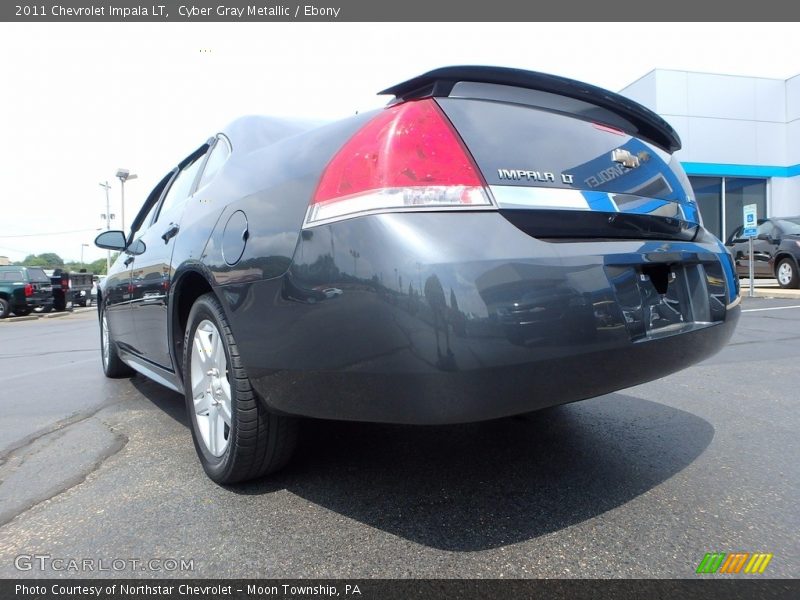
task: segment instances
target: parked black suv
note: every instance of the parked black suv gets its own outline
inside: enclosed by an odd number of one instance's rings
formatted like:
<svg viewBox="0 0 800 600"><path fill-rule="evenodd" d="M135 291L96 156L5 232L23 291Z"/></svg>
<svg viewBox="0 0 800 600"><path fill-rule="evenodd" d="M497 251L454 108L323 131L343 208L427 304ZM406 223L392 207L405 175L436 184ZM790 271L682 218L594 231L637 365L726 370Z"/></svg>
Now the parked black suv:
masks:
<svg viewBox="0 0 800 600"><path fill-rule="evenodd" d="M57 311L63 311L75 305L86 306L92 302L92 298L91 293L94 286L94 274L83 271L79 272L70 272L59 268L54 270L51 275L50 279L53 285L53 308Z"/></svg>
<svg viewBox="0 0 800 600"><path fill-rule="evenodd" d="M800 287L800 229L800 216L793 217L776 217L762 220L758 222L757 236L754 240L754 277L759 278L770 278L775 277L782 288L796 288ZM730 249L735 261L737 275L749 278L749 240L743 237L743 227L739 227L727 240L726 245Z"/></svg>
<svg viewBox="0 0 800 600"><path fill-rule="evenodd" d="M24 316L30 313L34 308L42 307L48 310L52 307L53 301L52 285L50 279L41 268L35 267L7 266L0 266L0 319L7 317L12 312L19 316Z"/></svg>

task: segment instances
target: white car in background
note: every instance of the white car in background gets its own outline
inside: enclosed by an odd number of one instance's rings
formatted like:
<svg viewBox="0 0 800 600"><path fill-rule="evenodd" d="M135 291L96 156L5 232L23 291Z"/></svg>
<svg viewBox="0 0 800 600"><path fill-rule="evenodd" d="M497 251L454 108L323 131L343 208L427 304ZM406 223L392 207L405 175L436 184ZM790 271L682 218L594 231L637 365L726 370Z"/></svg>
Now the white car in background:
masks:
<svg viewBox="0 0 800 600"><path fill-rule="evenodd" d="M101 275L93 277L93 283L90 295L89 305L97 305L97 299L98 287L106 277L105 275Z"/></svg>

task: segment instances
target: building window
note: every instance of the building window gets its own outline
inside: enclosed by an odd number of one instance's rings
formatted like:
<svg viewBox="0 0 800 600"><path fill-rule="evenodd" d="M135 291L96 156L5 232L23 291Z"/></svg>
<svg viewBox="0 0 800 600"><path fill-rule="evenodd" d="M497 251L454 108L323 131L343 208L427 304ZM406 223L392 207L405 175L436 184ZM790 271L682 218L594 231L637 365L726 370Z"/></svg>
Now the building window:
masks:
<svg viewBox="0 0 800 600"><path fill-rule="evenodd" d="M725 235L732 233L735 229L743 224L742 207L749 204L756 204L758 219L766 218L766 180L749 178L725 178Z"/></svg>
<svg viewBox="0 0 800 600"><path fill-rule="evenodd" d="M723 239L722 234L722 178L714 177L689 177L703 221L705 228L712 232L718 238Z"/></svg>
<svg viewBox="0 0 800 600"><path fill-rule="evenodd" d="M749 204L756 204L759 219L767 217L767 180L756 178L741 178L699 177L693 176L689 178L706 228L723 241L742 224L742 207Z"/></svg>

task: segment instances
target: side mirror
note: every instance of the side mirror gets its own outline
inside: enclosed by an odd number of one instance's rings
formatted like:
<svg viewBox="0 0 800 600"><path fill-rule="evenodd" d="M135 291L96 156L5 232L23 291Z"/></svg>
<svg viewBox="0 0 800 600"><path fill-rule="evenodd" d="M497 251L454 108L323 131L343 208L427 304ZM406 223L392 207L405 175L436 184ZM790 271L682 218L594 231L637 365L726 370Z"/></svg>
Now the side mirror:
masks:
<svg viewBox="0 0 800 600"><path fill-rule="evenodd" d="M761 240L767 241L771 241L771 239L769 235L764 233L757 235L756 239Z"/></svg>
<svg viewBox="0 0 800 600"><path fill-rule="evenodd" d="M146 244L140 239L136 239L127 250L130 254L135 256L140 255L144 253L146 249Z"/></svg>
<svg viewBox="0 0 800 600"><path fill-rule="evenodd" d="M102 233L97 236L94 243L97 247L108 250L121 251L125 249L127 245L126 237L123 231L119 230L110 230Z"/></svg>

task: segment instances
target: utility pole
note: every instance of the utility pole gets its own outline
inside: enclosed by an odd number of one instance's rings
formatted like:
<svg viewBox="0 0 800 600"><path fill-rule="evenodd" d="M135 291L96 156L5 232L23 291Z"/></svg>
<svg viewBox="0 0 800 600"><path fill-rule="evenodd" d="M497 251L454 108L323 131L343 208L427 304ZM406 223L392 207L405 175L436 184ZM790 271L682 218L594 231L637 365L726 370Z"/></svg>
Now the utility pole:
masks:
<svg viewBox="0 0 800 600"><path fill-rule="evenodd" d="M124 233L126 231L125 226L125 182L129 180L136 179L137 175L132 173L127 169L119 168L116 173L116 177L121 181L121 228Z"/></svg>
<svg viewBox="0 0 800 600"><path fill-rule="evenodd" d="M359 257L360 259L360 253L352 249L351 248L350 253L353 258L354 262L354 274L353 272L354 279L357 275L357 261Z"/></svg>
<svg viewBox="0 0 800 600"><path fill-rule="evenodd" d="M110 230L110 222L113 216L110 212L110 200L109 195L110 185L107 180L103 183L98 184L105 189L106 201L106 213L102 216L106 221L106 230ZM107 250L107 264L106 275L110 270L110 266L111 262L110 257L110 250Z"/></svg>

